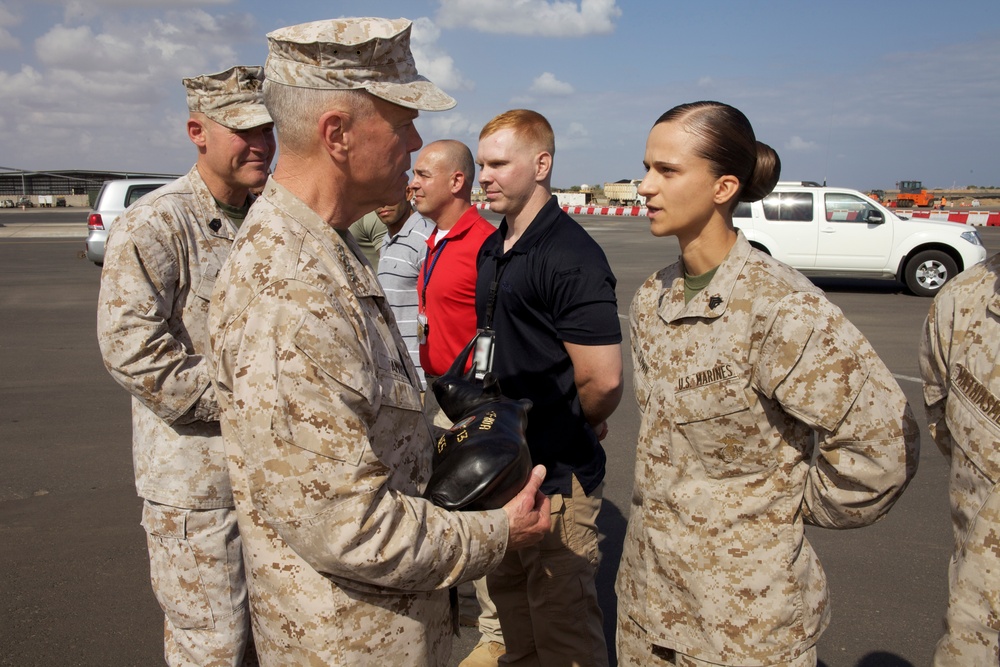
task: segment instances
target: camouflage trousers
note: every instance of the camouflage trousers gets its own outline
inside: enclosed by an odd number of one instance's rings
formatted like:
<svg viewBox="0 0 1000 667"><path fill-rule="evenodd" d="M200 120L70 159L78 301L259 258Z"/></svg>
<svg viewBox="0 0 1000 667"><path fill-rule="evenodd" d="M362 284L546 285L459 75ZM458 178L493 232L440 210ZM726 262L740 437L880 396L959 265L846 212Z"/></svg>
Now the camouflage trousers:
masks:
<svg viewBox="0 0 1000 667"><path fill-rule="evenodd" d="M168 665L231 667L256 664L256 654L253 650L241 543L234 509L194 510L158 504L147 500L144 504L142 522L147 535L151 582L156 597L164 614L164 656Z"/></svg>
<svg viewBox="0 0 1000 667"><path fill-rule="evenodd" d="M933 661L934 667L996 667L1000 661L1000 587L996 549L1000 539L1000 519L993 503L987 503L981 510L974 525L975 529L949 564L949 600L946 618L946 634L938 641Z"/></svg>
<svg viewBox="0 0 1000 667"><path fill-rule="evenodd" d="M619 616L616 643L619 667L722 667L719 663L704 661L649 642L645 631L629 618ZM815 667L817 660L816 648L812 647L792 660L779 663L782 667Z"/></svg>

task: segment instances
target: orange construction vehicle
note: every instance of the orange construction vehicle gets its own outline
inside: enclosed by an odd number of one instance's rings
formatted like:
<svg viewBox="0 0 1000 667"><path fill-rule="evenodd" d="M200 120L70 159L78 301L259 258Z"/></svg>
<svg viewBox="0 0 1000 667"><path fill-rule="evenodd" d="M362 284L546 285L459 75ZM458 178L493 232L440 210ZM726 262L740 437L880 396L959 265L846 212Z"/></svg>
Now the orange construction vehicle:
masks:
<svg viewBox="0 0 1000 667"><path fill-rule="evenodd" d="M873 189L867 193L867 196L876 201L880 203L885 203L885 191L881 189Z"/></svg>
<svg viewBox="0 0 1000 667"><path fill-rule="evenodd" d="M896 198L896 207L901 208L909 208L914 206L921 207L933 207L935 200L933 194L927 192L923 187L921 181L902 181L896 183L898 191Z"/></svg>

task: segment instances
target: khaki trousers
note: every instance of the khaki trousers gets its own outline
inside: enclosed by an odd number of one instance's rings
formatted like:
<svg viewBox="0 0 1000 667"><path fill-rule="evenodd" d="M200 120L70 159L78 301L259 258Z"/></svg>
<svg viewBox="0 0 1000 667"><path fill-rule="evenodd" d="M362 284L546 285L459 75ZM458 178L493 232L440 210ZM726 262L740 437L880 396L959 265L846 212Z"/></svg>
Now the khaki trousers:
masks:
<svg viewBox="0 0 1000 667"><path fill-rule="evenodd" d="M551 530L539 544L506 554L500 566L487 576L488 587L496 606L508 653L500 658L499 664L538 667L606 667L608 663L607 648L602 626L603 618L598 602L595 580L598 563L598 533L596 522L602 499L600 486L588 497L578 482L574 477L571 496L551 495Z"/></svg>

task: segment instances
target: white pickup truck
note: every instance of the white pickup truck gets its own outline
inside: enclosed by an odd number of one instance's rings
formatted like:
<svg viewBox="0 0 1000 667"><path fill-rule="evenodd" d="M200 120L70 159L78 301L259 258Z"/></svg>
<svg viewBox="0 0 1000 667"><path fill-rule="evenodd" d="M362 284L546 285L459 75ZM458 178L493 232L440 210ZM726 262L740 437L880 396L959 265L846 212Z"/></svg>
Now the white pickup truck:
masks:
<svg viewBox="0 0 1000 667"><path fill-rule="evenodd" d="M739 204L734 214L734 223L753 246L808 275L893 278L903 283L913 293L920 296L934 296L951 277L986 258L986 251L976 230L963 224L902 218L856 190L821 186L815 182L779 182L772 193L760 201Z"/></svg>

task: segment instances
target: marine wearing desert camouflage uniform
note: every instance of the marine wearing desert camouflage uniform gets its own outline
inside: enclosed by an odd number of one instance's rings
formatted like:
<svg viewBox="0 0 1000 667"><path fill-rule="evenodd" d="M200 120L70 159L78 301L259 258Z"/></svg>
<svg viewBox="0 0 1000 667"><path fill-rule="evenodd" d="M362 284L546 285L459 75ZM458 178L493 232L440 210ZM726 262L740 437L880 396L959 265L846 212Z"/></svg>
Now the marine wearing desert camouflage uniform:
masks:
<svg viewBox="0 0 1000 667"><path fill-rule="evenodd" d="M617 585L620 627L630 619L647 631L649 640L703 660L723 664L786 664L811 647L829 622L828 593L820 561L804 536L804 523L831 528L848 528L870 524L887 512L915 472L918 430L901 389L863 336L805 277L751 248L742 234L706 289L685 306L683 268L677 263L652 276L638 291L629 310L636 393L642 416L632 509Z"/></svg>
<svg viewBox="0 0 1000 667"><path fill-rule="evenodd" d="M142 523L147 533L152 585L165 615L165 658L170 665L240 665L249 637L249 616L240 541L218 419L218 405L203 356L209 342L206 329L209 300L215 280L229 252L237 227L227 214L249 205L249 185L263 183L274 149L271 120L261 101L262 67L236 67L221 73L185 79L189 110L188 132L200 150L199 162L186 175L148 195L128 209L114 225L109 236L98 308L98 337L105 363L114 378L132 394L133 451L137 493L145 500ZM233 195L232 207L219 202L207 182L214 183L220 198ZM215 171L224 163L228 171Z"/></svg>
<svg viewBox="0 0 1000 667"><path fill-rule="evenodd" d="M211 357L223 417L222 428L248 565L255 640L262 665L444 665L450 653L452 634L447 587L486 574L516 542L517 517L505 511L449 513L418 497L428 477L433 442L421 409L419 381L377 279L347 228L358 215L403 192L410 153L420 147L413 109L442 110L455 102L416 73L409 50L410 22L379 19L341 19L294 26L270 33L265 99L275 117L280 153L275 171L243 226L217 284L210 311ZM545 502L538 501L538 540L547 527ZM350 116L342 107L364 102L375 106ZM521 496L534 498L540 474L532 489Z"/></svg>
<svg viewBox="0 0 1000 667"><path fill-rule="evenodd" d="M920 354L925 401L931 435L951 464L949 491L955 544L949 568L949 603L946 618L946 633L936 647L934 666L994 666L1000 663L1000 554L1000 494L996 491L1000 478L1000 255L996 255L969 269L947 284L935 299L925 324Z"/></svg>
<svg viewBox="0 0 1000 667"><path fill-rule="evenodd" d="M632 505L617 583L619 663L647 667L720 665L805 667L817 664L816 643L829 621L829 597L823 568L804 534L805 523L833 529L868 525L887 513L917 471L919 433L902 390L866 339L812 283L793 269L752 248L732 220L736 204L766 198L780 178L780 159L772 148L757 140L747 116L732 106L711 100L678 105L659 117L648 135L644 158L647 171L640 185L653 236L677 236L682 258L651 277L638 289L629 312L635 389L641 415Z"/></svg>

